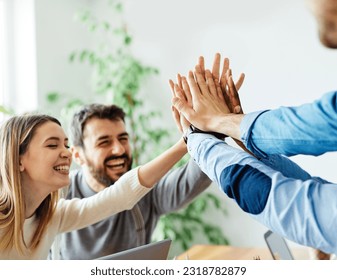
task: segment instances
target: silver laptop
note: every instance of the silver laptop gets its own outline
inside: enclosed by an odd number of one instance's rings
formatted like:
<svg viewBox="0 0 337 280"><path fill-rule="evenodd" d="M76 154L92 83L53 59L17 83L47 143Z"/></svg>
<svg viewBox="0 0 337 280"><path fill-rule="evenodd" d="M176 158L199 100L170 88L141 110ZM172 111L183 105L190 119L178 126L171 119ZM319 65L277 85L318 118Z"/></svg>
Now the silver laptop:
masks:
<svg viewBox="0 0 337 280"><path fill-rule="evenodd" d="M160 241L140 246L113 254L98 258L96 260L167 260L172 240L168 239Z"/></svg>
<svg viewBox="0 0 337 280"><path fill-rule="evenodd" d="M269 230L264 234L264 238L266 242L272 256L274 260L294 260L294 258L284 238L278 234Z"/></svg>

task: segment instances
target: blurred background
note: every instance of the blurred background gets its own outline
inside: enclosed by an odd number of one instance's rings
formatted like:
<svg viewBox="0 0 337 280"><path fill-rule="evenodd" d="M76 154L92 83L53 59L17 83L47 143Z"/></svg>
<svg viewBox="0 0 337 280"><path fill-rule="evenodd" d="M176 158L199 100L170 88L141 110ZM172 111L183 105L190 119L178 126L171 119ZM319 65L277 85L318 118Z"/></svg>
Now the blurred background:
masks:
<svg viewBox="0 0 337 280"><path fill-rule="evenodd" d="M337 52L324 48L318 41L316 24L303 0L211 0L205 1L179 0L120 0L0 0L0 101L1 121L12 114L34 111L49 113L61 119L65 128L70 115L79 104L91 102L116 103L126 109L130 118L129 129L142 138L134 147L139 156L139 163L143 162L165 148L180 137L171 115L171 95L167 80L175 78L177 73L185 74L194 68L200 55L204 55L207 67L211 67L215 52L220 52L222 56L230 58L234 79L241 71L247 75L240 92L241 100L245 112L278 107L284 105L297 105L312 101L328 91L336 90L336 66ZM194 244L203 243L228 243L234 246L251 247L266 247L263 236L267 229L243 212L230 200L218 190L213 184L207 194L177 217L168 216L159 224L155 238L160 239L169 236L176 240L175 255ZM317 157L297 156L292 159L313 175L337 182L332 153ZM194 218L195 223L185 227ZM204 225L200 230L198 224ZM298 245L290 242L290 246Z"/></svg>

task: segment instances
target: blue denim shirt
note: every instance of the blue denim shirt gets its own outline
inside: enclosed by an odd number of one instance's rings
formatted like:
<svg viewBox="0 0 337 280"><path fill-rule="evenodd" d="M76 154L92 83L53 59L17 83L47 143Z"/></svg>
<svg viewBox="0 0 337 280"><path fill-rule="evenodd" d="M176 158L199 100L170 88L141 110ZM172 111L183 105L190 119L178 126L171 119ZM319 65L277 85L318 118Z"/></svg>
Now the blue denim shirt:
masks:
<svg viewBox="0 0 337 280"><path fill-rule="evenodd" d="M332 92L326 94L320 99L312 103L305 104L297 107L283 107L273 110L252 113L245 115L240 127L241 133L241 139L247 148L260 157L264 157L267 154L283 154L288 156L300 154L313 155L320 155L326 152L337 150L337 92Z"/></svg>
<svg viewBox="0 0 337 280"><path fill-rule="evenodd" d="M291 155L300 153L311 154L321 154L327 151L335 150L337 135L336 131L328 132L336 126L336 93L331 93L324 96L321 100L295 108L280 108L287 116L283 125L278 126L278 113L273 117L273 111L263 112L248 115L241 127L243 139L248 146L260 159L256 158L217 139L213 136L205 134L191 134L188 139L188 151L198 165L230 198L234 199L243 210L272 230L297 243L319 249L327 253L337 253L337 240L335 233L337 226L337 186L322 179L312 177L288 158L275 154L280 153ZM263 120L268 124L260 124L260 118L267 114L271 115ZM289 137L282 141L282 137L273 137L274 131L277 136L285 134ZM296 127L301 124L306 126L297 133ZM324 140L320 140L313 135L325 136ZM311 107L315 114L314 118L308 111ZM261 135L266 135L268 141L263 141ZM291 134L295 140L289 142ZM296 117L293 122L289 116ZM322 128L323 123L328 131ZM256 127L259 133L255 134ZM315 130L315 125L320 125ZM303 148L302 143L307 143ZM291 132L287 133L288 128Z"/></svg>

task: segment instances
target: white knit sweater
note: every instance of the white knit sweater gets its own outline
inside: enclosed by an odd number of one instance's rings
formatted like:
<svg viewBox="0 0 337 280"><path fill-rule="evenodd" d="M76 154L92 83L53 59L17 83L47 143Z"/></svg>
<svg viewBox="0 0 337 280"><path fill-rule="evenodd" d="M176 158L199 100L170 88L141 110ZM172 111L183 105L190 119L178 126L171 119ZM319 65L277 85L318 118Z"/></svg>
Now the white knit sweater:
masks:
<svg viewBox="0 0 337 280"><path fill-rule="evenodd" d="M130 209L147 193L152 189L141 185L138 178L138 167L123 175L113 186L106 189L89 198L66 200L62 199L58 202L56 210L49 224L47 229L41 239L37 248L32 252L27 251L25 255L21 255L14 249L4 252L0 252L0 259L47 259L49 251L57 235L61 233L78 229L88 226L119 212ZM24 238L26 243L30 244L34 232L38 224L35 215L25 221L24 228ZM0 241L1 239L1 229L0 231Z"/></svg>

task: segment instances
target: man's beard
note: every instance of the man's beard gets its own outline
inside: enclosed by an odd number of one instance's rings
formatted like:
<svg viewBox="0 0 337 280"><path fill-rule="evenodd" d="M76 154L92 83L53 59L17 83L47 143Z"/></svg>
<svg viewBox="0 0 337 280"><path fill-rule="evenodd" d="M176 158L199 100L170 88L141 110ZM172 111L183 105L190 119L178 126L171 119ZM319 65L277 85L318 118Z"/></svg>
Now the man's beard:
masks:
<svg viewBox="0 0 337 280"><path fill-rule="evenodd" d="M106 172L104 167L103 168L95 168L95 167L91 160L87 157L86 158L88 169L92 177L98 181L101 184L107 187L114 184L117 180L112 179ZM129 157L125 154L124 154L120 156L112 156L105 159L104 162L103 166L106 166L105 165L107 161L115 159L126 159L127 169L125 173L124 171L117 175L121 176L127 172L127 171L131 170L133 160L132 156L131 158Z"/></svg>

